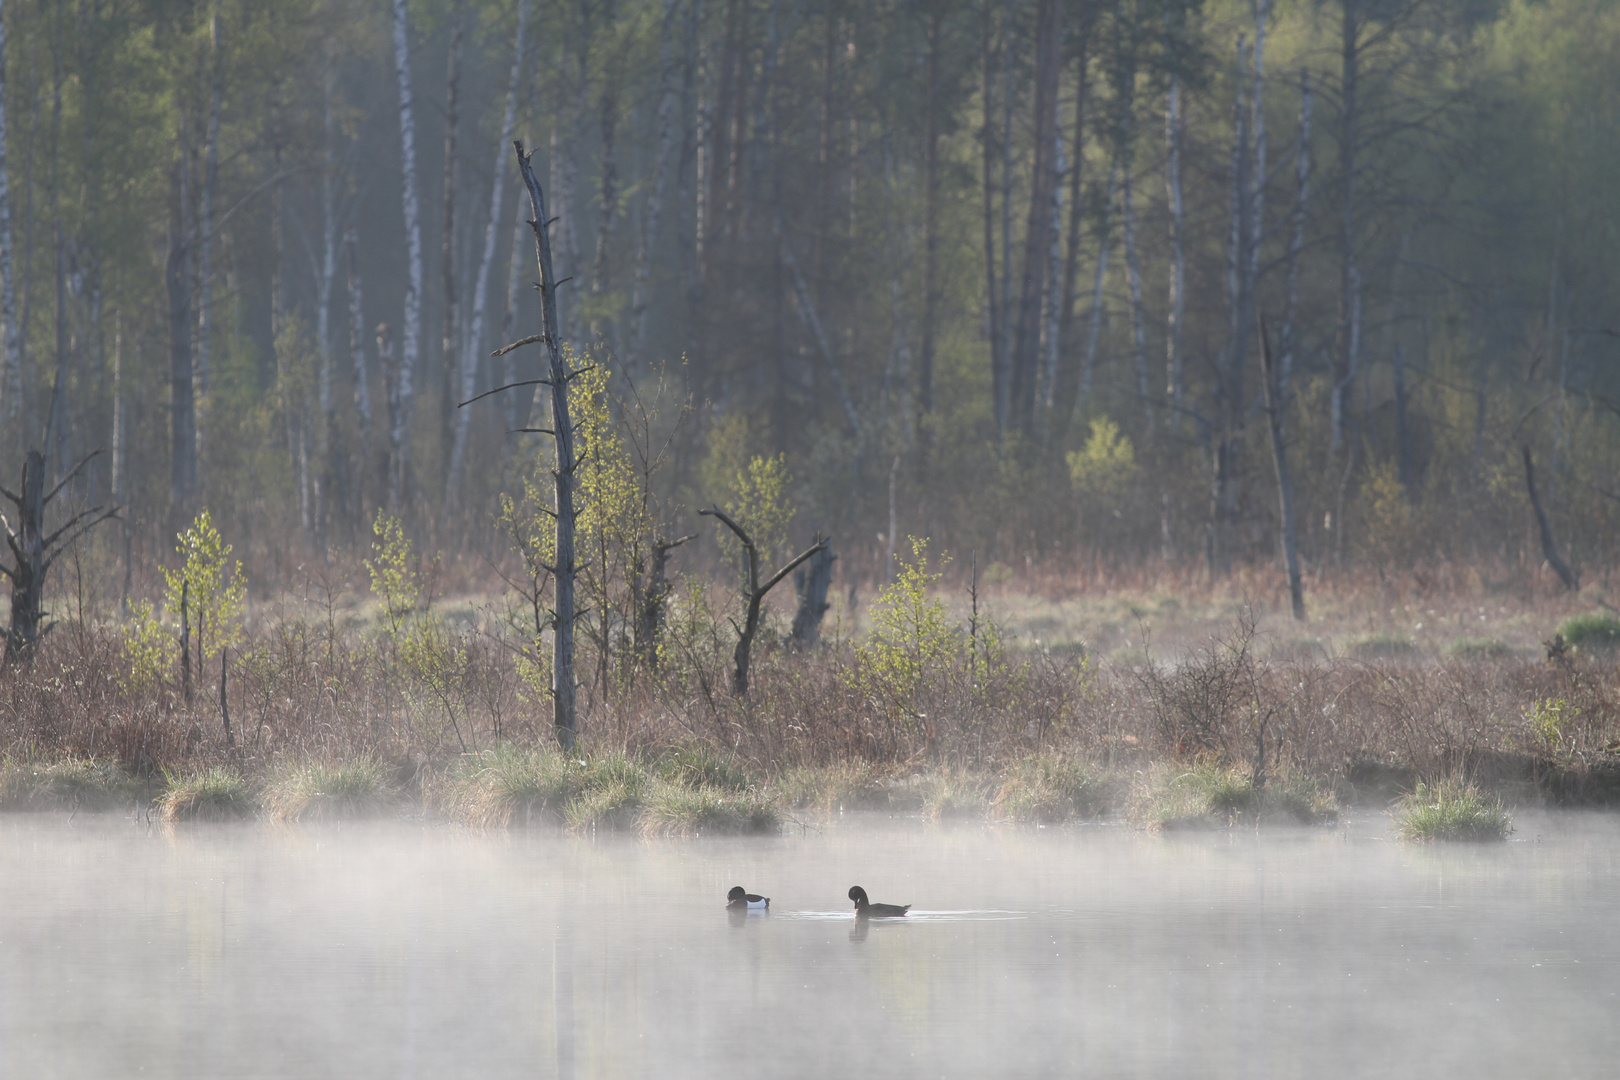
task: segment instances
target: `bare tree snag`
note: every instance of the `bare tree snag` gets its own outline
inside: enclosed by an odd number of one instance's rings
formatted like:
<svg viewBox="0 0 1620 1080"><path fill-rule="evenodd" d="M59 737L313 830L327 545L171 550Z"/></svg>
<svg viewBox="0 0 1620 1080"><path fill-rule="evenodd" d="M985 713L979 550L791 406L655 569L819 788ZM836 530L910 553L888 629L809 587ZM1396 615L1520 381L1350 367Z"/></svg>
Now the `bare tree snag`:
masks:
<svg viewBox="0 0 1620 1080"><path fill-rule="evenodd" d="M1528 495L1537 519L1543 554L1547 562L1559 576L1565 588L1573 591L1579 588L1578 578L1558 552L1549 520L1539 497L1536 485L1532 454L1528 445L1522 445L1522 453L1526 475Z"/></svg>
<svg viewBox="0 0 1620 1080"><path fill-rule="evenodd" d="M48 493L45 489L45 456L31 449L26 456L20 495L0 487L0 493L15 506L18 517L16 527L4 515L0 515L13 560L11 567L0 563L0 573L12 583L11 622L6 636L5 663L25 657L48 626L40 627L47 613L43 609L43 589L50 570L58 555L92 527L116 515L118 507L95 506L73 515L53 532L44 533L45 512L48 505L100 450L83 458Z"/></svg>
<svg viewBox="0 0 1620 1080"><path fill-rule="evenodd" d="M558 741L565 750L572 749L578 733L574 671L575 599L575 533L574 476L579 463L573 444L574 429L569 406L568 384L577 373L566 370L560 349L555 280L544 195L521 141L514 141L518 164L530 198L540 280L543 328L548 356L553 438L556 450L554 477L555 547L553 633L553 714Z"/></svg>
<svg viewBox="0 0 1620 1080"><path fill-rule="evenodd" d="M747 697L752 646L757 632L762 601L769 591L801 564L828 546L825 539L818 538L813 545L795 557L775 573L762 585L759 579L759 554L753 539L734 519L716 507L699 511L701 516L715 516L738 537L744 548L746 564L746 579L744 584L745 624L738 628L739 639L734 651L735 666L733 688L736 697Z"/></svg>
<svg viewBox="0 0 1620 1080"><path fill-rule="evenodd" d="M671 590L667 575L667 561L669 552L696 538L698 534L690 534L674 540L653 539L650 563L644 581L638 573L633 580L634 636L634 649L637 656L651 669L656 670L658 662L658 642L664 623L669 595Z"/></svg>
<svg viewBox="0 0 1620 1080"><path fill-rule="evenodd" d="M807 651L819 644L820 629L825 613L831 608L827 598L830 587L833 563L837 557L824 545L809 561L808 566L795 572L794 581L798 603L790 635L790 645L794 650Z"/></svg>

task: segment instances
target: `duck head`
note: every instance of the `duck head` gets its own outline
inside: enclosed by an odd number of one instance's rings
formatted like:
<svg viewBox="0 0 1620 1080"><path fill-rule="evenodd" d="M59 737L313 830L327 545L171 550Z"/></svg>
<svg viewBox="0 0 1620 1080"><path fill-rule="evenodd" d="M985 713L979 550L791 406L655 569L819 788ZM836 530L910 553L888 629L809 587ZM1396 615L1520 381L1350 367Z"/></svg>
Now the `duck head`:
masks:
<svg viewBox="0 0 1620 1080"><path fill-rule="evenodd" d="M746 895L746 890L741 886L734 886L729 891L727 895L728 902L734 902L744 898Z"/></svg>
<svg viewBox="0 0 1620 1080"><path fill-rule="evenodd" d="M857 885L850 888L848 894L849 899L853 901L857 908L868 906L870 902L866 892L863 887Z"/></svg>

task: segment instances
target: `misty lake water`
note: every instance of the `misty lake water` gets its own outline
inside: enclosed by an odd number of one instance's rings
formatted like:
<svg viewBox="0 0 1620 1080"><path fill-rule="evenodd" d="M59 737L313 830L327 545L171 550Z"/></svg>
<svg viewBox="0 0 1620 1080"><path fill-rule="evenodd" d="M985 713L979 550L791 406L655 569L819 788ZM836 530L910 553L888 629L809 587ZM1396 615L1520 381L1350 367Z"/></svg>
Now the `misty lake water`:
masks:
<svg viewBox="0 0 1620 1080"><path fill-rule="evenodd" d="M658 841L534 832L492 835L406 822L286 828L255 825L163 829L129 817L0 816L0 1077L811 1077L842 1076L1339 1077L1611 1077L1620 1047L1620 816L1520 814L1514 841L1494 846L1414 846L1388 839L1386 817L1369 811L1336 828L1157 837L1114 826L1001 830L863 817L777 838ZM916 905L906 920L856 923L844 893L859 882L878 900ZM722 898L733 883L773 896L769 916L729 917Z"/></svg>

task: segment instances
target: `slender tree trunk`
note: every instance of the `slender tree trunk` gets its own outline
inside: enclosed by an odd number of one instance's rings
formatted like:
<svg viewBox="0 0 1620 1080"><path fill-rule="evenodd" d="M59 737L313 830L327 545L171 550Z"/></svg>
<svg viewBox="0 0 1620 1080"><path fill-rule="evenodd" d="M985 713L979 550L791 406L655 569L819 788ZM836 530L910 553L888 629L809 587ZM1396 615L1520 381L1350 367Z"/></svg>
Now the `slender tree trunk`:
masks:
<svg viewBox="0 0 1620 1080"><path fill-rule="evenodd" d="M1082 402L1089 397L1104 312L1104 293L1111 240L1111 227L1110 216L1115 193L1118 165L1117 161L1110 166L1102 216L1098 224L1099 246L1095 272L1086 348L1081 368L1078 397Z"/></svg>
<svg viewBox="0 0 1620 1080"><path fill-rule="evenodd" d="M408 254L408 276L404 304L401 355L396 376L398 405L391 417L390 432L391 457L389 483L389 507L395 513L399 513L408 496L410 419L414 397L414 373L420 349L421 300L423 271L421 230L415 159L415 131L409 61L407 0L393 0L393 23L396 73L398 81L402 153L403 212Z"/></svg>
<svg viewBox="0 0 1620 1080"><path fill-rule="evenodd" d="M456 235L456 173L459 127L459 89L464 31L464 0L454 0L449 16L451 24L447 58L446 80L441 253L441 287L444 303L441 342L442 372L442 403L439 410L441 446L451 444L453 429L466 410L457 410L458 370L458 333L462 316L455 272Z"/></svg>
<svg viewBox="0 0 1620 1080"><path fill-rule="evenodd" d="M1141 276L1136 243L1136 219L1134 203L1133 162L1129 160L1122 169L1122 216L1124 253L1126 257L1127 280L1131 304L1132 358L1137 394L1147 431L1151 435L1155 428L1155 411L1150 393L1146 348L1145 318L1143 306Z"/></svg>
<svg viewBox="0 0 1620 1080"><path fill-rule="evenodd" d="M214 203L217 192L218 166L218 145L223 93L223 63L220 36L220 19L217 3L210 21L211 78L209 115L205 139L205 158L198 239L199 253L195 377L198 415L196 429L198 462L206 460L206 445L208 434L208 409L211 375L211 337L212 253L214 222Z"/></svg>
<svg viewBox="0 0 1620 1080"><path fill-rule="evenodd" d="M549 224L543 192L530 166L530 158L519 141L513 145L530 199L540 278L543 326L551 392L553 438L556 449L556 466L553 471L555 503L553 646L553 722L562 749L572 750L578 733L574 672L575 600L575 511L574 495L576 463L568 388L572 374L566 368L561 352L557 319L556 288L548 230Z"/></svg>
<svg viewBox="0 0 1620 1080"><path fill-rule="evenodd" d="M1062 291L1062 308L1059 326L1059 365L1054 387L1054 414L1051 421L1050 447L1054 450L1060 448L1072 419L1077 388L1077 374L1072 363L1065 363L1065 354L1073 354L1074 328L1079 286L1080 252L1084 214L1082 180L1084 157L1085 110L1089 84L1088 49L1093 20L1088 16L1082 22L1077 51L1077 69L1074 125L1070 144L1073 149L1073 159L1068 166L1069 205Z"/></svg>
<svg viewBox="0 0 1620 1080"><path fill-rule="evenodd" d="M1360 28L1359 9L1361 0L1340 0L1342 15L1341 40L1341 111L1339 137L1341 200L1340 206L1341 292L1338 360L1330 403L1330 447L1336 453L1344 449L1348 423L1347 404L1360 368L1361 307L1362 303L1360 271L1357 262L1357 230L1355 192L1359 138L1359 90Z"/></svg>
<svg viewBox="0 0 1620 1080"><path fill-rule="evenodd" d="M1167 354L1167 393L1171 427L1181 427L1184 408L1184 361L1182 347L1185 316L1186 260L1185 229L1185 205L1181 156L1183 136L1180 79L1173 73L1169 84L1166 126L1167 151L1166 174L1170 224L1170 271L1166 344Z"/></svg>
<svg viewBox="0 0 1620 1080"><path fill-rule="evenodd" d="M522 274L523 236L526 226L527 193L521 191L518 196L509 261L504 312L499 340L509 342L514 341ZM524 425L532 411L532 401L538 399L538 393L531 400L531 408L521 408L519 395L504 395L506 431L510 432ZM518 382L517 349L503 354L503 369L502 386ZM503 467L505 461L507 440L501 439ZM543 387L536 387L537 392Z"/></svg>
<svg viewBox="0 0 1620 1080"><path fill-rule="evenodd" d="M660 94L656 117L656 152L637 253L631 299L630 324L626 342L625 366L632 370L643 355L648 301L648 280L652 263L652 255L657 243L668 173L674 146L675 125L673 115L677 99L675 50L672 43L675 35L678 0L665 0L660 55Z"/></svg>
<svg viewBox="0 0 1620 1080"><path fill-rule="evenodd" d="M940 125L939 120L943 10L937 5L930 11L927 34L927 57L925 62L924 169L924 200L923 225L924 266L923 307L918 369L915 427L919 446L918 463L925 468L931 455L933 439L935 340L939 296L938 263L940 173L939 164Z"/></svg>
<svg viewBox="0 0 1620 1080"><path fill-rule="evenodd" d="M4 359L0 371L0 425L14 430L20 417L21 371L21 337L13 269L13 255L5 101L7 86L5 16L4 0L0 0L0 316L4 321Z"/></svg>
<svg viewBox="0 0 1620 1080"><path fill-rule="evenodd" d="M363 310L363 287L358 260L358 231L352 226L345 231L344 241L348 279L349 315L349 344L354 400L358 422L357 438L359 467L355 472L355 482L352 496L355 521L362 526L367 516L366 503L371 447L372 412L368 383L367 336Z"/></svg>
<svg viewBox="0 0 1620 1080"><path fill-rule="evenodd" d="M1011 364L1011 398L1017 426L1028 432L1033 422L1039 371L1040 319L1050 242L1053 174L1052 157L1056 148L1058 77L1061 71L1060 54L1061 0L1039 0L1037 10L1035 90L1033 120L1035 143L1029 211L1027 216L1019 306L1015 323Z"/></svg>
<svg viewBox="0 0 1620 1080"><path fill-rule="evenodd" d="M115 504L128 510L129 505L128 450L129 433L123 358L123 320L121 311L115 314L115 334L113 364L114 395L111 476L112 497ZM132 576L132 544L134 512L125 512L121 522L121 553L122 565L121 614L128 615Z"/></svg>
<svg viewBox="0 0 1620 1080"><path fill-rule="evenodd" d="M178 525L190 516L195 495L197 475L196 460L195 395L192 345L193 341L192 282L190 258L188 201L186 119L181 117L180 154L176 165L174 210L169 233L165 272L170 334L170 381L171 467L170 502L171 524Z"/></svg>
<svg viewBox="0 0 1620 1080"><path fill-rule="evenodd" d="M1245 73L1249 48L1241 34L1237 46L1237 86L1234 104L1234 140L1231 152L1231 212L1227 260L1227 278L1229 329L1223 384L1220 388L1221 405L1212 463L1211 511L1206 559L1212 578L1226 574L1232 555L1232 537L1238 519L1238 490L1246 412L1243 373L1253 316L1253 300L1249 279L1252 197L1250 115L1245 109Z"/></svg>
<svg viewBox="0 0 1620 1080"><path fill-rule="evenodd" d="M527 11L527 0L520 0L514 56L510 70L508 93L493 173L491 201L474 293L470 321L461 355L459 395L453 403L471 400L477 392L477 377L482 349L484 316L490 272L495 258L500 218L505 196L504 154L513 130L522 75ZM471 410L464 407L456 409L453 441L445 491L443 512L447 520L458 505L472 415Z"/></svg>
<svg viewBox="0 0 1620 1080"><path fill-rule="evenodd" d="M1055 405L1062 339L1064 290L1063 229L1063 207L1064 181L1067 165L1060 129L1054 132L1053 173L1050 198L1047 261L1041 347L1041 364L1039 402L1043 440L1049 442L1055 430L1053 411Z"/></svg>
<svg viewBox="0 0 1620 1080"><path fill-rule="evenodd" d="M1278 485L1284 562L1289 584L1291 606L1294 619L1306 619L1291 474L1287 460L1285 430L1286 412L1291 402L1291 374L1296 352L1299 281L1308 204L1311 169L1310 149L1313 94L1308 72L1301 71L1301 99L1295 173L1296 191L1291 215L1285 279L1285 307L1281 339L1282 353L1274 367L1270 362L1270 348L1262 327L1263 372L1269 430Z"/></svg>
<svg viewBox="0 0 1620 1080"><path fill-rule="evenodd" d="M1279 496L1279 511L1282 527L1282 544L1293 618L1302 621L1306 619L1294 513L1292 477L1287 459L1284 426L1287 401L1285 397L1287 376L1272 361L1269 344L1262 326L1261 333L1264 399Z"/></svg>
<svg viewBox="0 0 1620 1080"><path fill-rule="evenodd" d="M327 525L329 497L341 470L332 448L335 407L332 390L333 360L331 312L337 267L338 235L337 177L333 143L336 135L332 101L332 60L328 55L327 70L323 75L323 166L321 182L322 243L317 288L317 344L318 348L316 458L317 464L315 522L317 547L324 559L327 548Z"/></svg>
<svg viewBox="0 0 1620 1080"><path fill-rule="evenodd" d="M1528 445L1523 445L1522 452L1525 469L1528 495L1537 520L1543 554L1545 559L1558 575L1567 590L1576 591L1579 587L1578 577L1559 555L1548 516L1538 495L1532 456Z"/></svg>
<svg viewBox="0 0 1620 1080"><path fill-rule="evenodd" d="M1004 436L1006 428L1008 383L1003 349L1005 310L1002 304L998 284L994 194L994 173L996 134L994 119L994 52L992 46L992 17L989 0L985 0L981 46L983 77L982 97L983 121L981 133L984 248L986 264L986 285L993 405L998 435Z"/></svg>

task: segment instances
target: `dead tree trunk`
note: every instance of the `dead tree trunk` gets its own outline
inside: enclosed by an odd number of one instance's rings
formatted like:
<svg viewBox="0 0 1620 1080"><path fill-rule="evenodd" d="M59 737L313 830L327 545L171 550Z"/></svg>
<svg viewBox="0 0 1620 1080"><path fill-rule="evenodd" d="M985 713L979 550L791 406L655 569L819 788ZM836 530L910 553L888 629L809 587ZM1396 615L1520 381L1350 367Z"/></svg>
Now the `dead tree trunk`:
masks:
<svg viewBox="0 0 1620 1080"><path fill-rule="evenodd" d="M1558 575L1566 589L1573 591L1579 588L1578 578L1558 553L1549 519L1539 497L1536 485L1532 454L1528 445L1523 445L1522 450L1529 499L1537 519L1543 555L1548 563Z"/></svg>
<svg viewBox="0 0 1620 1080"><path fill-rule="evenodd" d="M672 541L653 539L650 564L644 582L638 575L634 582L634 651L649 669L656 670L658 663L658 645L665 619L668 598L671 590L667 575L667 562L669 552L697 537L694 533Z"/></svg>
<svg viewBox="0 0 1620 1080"><path fill-rule="evenodd" d="M827 547L827 541L818 538L812 546L792 559L761 585L759 578L759 553L750 535L731 517L717 508L699 510L700 515L716 517L738 537L744 548L746 569L743 597L745 608L745 619L743 627L737 627L739 639L734 650L734 665L733 691L737 697L746 698L748 691L752 647L758 628L762 601L769 591L801 564Z"/></svg>
<svg viewBox="0 0 1620 1080"><path fill-rule="evenodd" d="M575 473L580 461L575 456L568 390L569 381L578 373L567 371L561 353L557 315L556 288L544 195L521 141L514 141L519 167L529 194L533 216L530 224L535 234L540 284L544 341L548 356L548 379L542 381L551 386L552 430L556 451L554 478L555 545L553 635L553 714L557 737L564 750L572 749L578 733L574 671L575 601Z"/></svg>
<svg viewBox="0 0 1620 1080"><path fill-rule="evenodd" d="M75 514L53 532L46 534L44 522L47 506L100 450L85 457L47 492L45 488L46 457L35 449L26 454L20 495L0 487L0 493L16 507L17 526L0 515L13 560L11 567L0 563L0 573L12 583L10 627L6 635L4 662L26 657L48 626L43 627L43 590L50 569L58 555L91 528L117 513L117 508L97 506Z"/></svg>
<svg viewBox="0 0 1620 1080"><path fill-rule="evenodd" d="M794 581L798 603L790 635L790 647L797 651L807 651L815 648L819 641L821 623L830 606L827 597L830 588L833 563L837 558L828 547L824 547L811 558L807 567L795 572Z"/></svg>

